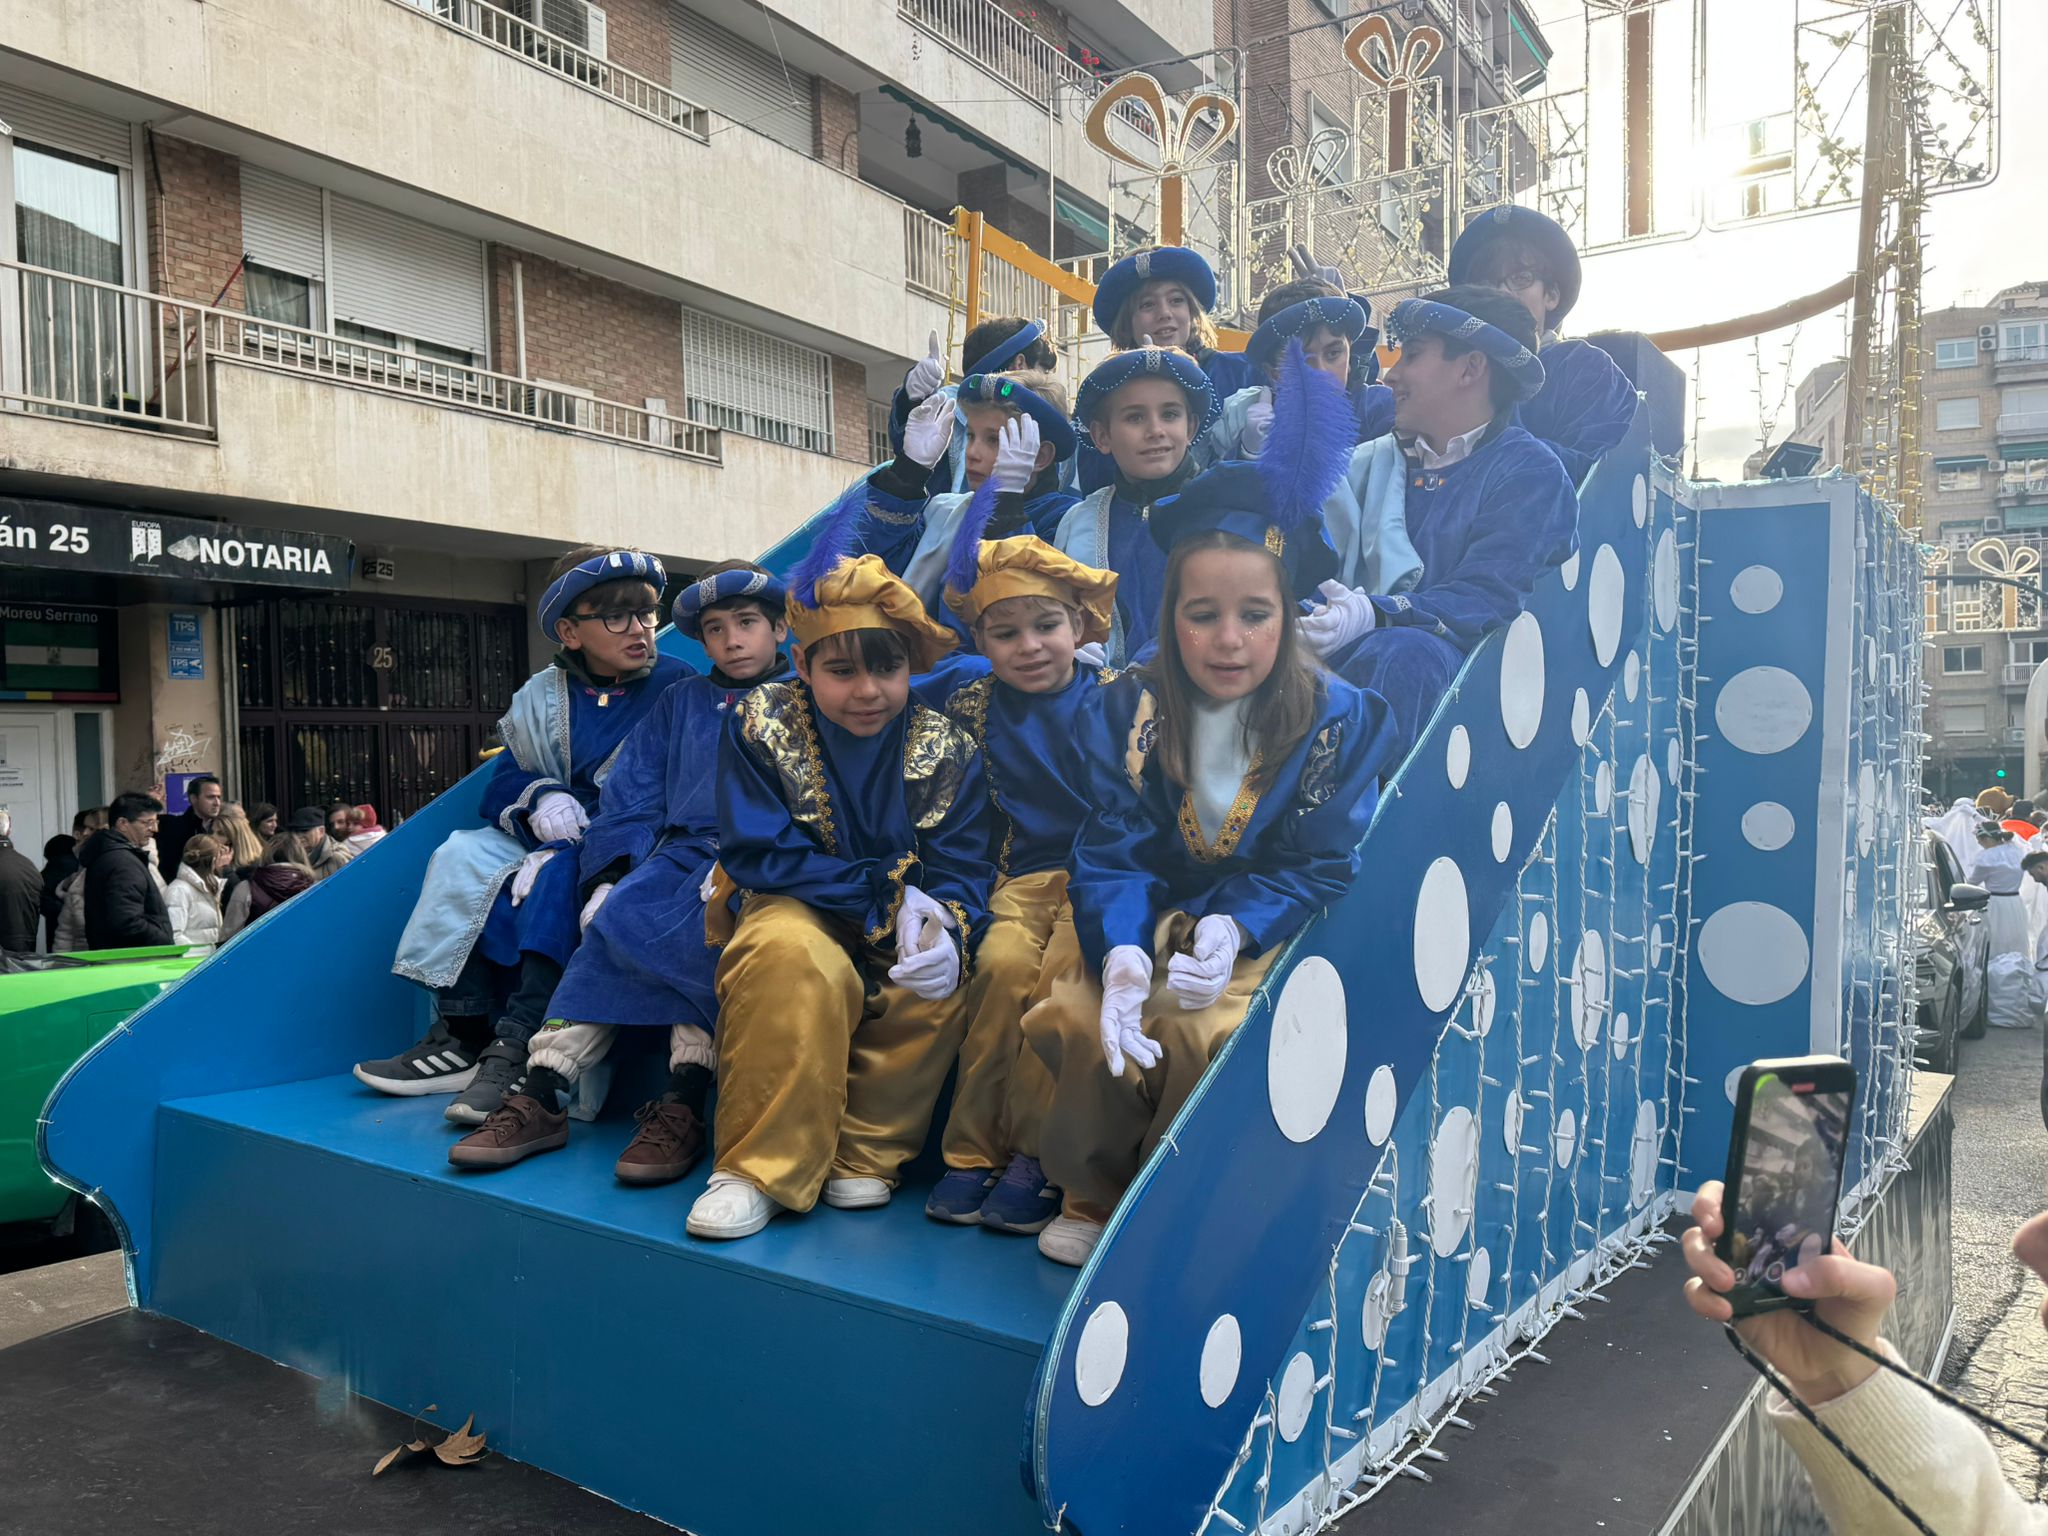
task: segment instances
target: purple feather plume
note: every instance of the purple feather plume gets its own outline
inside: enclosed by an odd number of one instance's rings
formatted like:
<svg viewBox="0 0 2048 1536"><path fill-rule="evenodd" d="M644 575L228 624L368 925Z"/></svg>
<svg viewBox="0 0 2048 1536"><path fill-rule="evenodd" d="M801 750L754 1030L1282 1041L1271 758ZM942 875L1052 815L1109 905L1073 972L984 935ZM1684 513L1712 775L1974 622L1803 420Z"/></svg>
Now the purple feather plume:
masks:
<svg viewBox="0 0 2048 1536"><path fill-rule="evenodd" d="M995 508L997 493L992 474L972 495L963 508L959 525L950 549L944 580L945 588L965 594L974 586L979 577L979 555L983 534Z"/></svg>
<svg viewBox="0 0 2048 1536"><path fill-rule="evenodd" d="M1341 480L1357 442L1358 419L1343 387L1331 376L1308 366L1300 341L1294 339L1279 362L1274 390L1274 415L1265 445L1256 463L1268 500L1268 514L1284 535L1307 518L1320 515L1322 505Z"/></svg>
<svg viewBox="0 0 2048 1536"><path fill-rule="evenodd" d="M832 572L851 551L857 525L867 505L868 482L863 478L842 494L836 503L817 519L817 531L809 550L792 570L786 588L799 604L807 608L817 607L816 583Z"/></svg>

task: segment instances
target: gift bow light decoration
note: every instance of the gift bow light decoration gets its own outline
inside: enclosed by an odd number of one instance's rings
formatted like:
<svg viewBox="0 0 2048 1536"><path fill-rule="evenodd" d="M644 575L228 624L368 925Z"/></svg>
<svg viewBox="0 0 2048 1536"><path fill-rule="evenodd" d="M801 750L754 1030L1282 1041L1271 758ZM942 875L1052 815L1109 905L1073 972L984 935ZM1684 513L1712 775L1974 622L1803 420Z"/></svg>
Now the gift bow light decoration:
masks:
<svg viewBox="0 0 2048 1536"><path fill-rule="evenodd" d="M1977 569L2008 582L2024 582L2031 591L2015 585L2000 585L1998 589L2000 622L1980 624L1983 629L2009 631L2035 627L2040 609L2038 590L2042 561L2040 549L2027 545L2011 546L2001 539L1987 538L1974 543L1968 551L1968 562ZM2028 616L2022 620L2023 602Z"/></svg>
<svg viewBox="0 0 2048 1536"><path fill-rule="evenodd" d="M1236 132L1239 116L1235 102L1211 91L1199 91L1182 104L1172 102L1155 78L1141 71L1119 77L1094 101L1084 124L1089 141L1115 160L1160 180L1160 209L1156 243L1169 246L1184 244L1184 182L1186 175L1214 157ZM1157 161L1145 158L1112 139L1109 128L1109 116L1124 102L1137 102L1151 115ZM1211 111L1217 116L1217 131L1201 145L1191 143L1195 122Z"/></svg>
<svg viewBox="0 0 2048 1536"><path fill-rule="evenodd" d="M1444 47L1443 33L1429 25L1412 27L1404 41L1396 39L1390 19L1381 13L1365 17L1346 36L1342 51L1355 71L1387 93L1385 164L1387 172L1405 171L1409 166L1414 91Z"/></svg>

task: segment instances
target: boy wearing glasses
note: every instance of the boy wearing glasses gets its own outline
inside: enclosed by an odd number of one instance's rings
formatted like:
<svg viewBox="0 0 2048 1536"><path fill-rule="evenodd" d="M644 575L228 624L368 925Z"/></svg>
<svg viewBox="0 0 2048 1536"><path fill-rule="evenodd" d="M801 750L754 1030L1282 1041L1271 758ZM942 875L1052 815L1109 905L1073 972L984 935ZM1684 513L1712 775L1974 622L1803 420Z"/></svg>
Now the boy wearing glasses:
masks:
<svg viewBox="0 0 2048 1536"><path fill-rule="evenodd" d="M550 1000L579 937L578 847L615 754L671 683L691 674L689 666L654 649L665 573L657 558L637 550L585 546L558 559L538 607L542 630L561 647L550 664L523 684L498 728L505 745L482 796L481 825L455 832L435 852L392 969L434 993L435 1021L425 1038L395 1057L357 1064L355 1077L380 1092L397 1095L458 1094L445 1116L461 1126L481 1125L525 1068L528 1041L546 1017Z"/></svg>

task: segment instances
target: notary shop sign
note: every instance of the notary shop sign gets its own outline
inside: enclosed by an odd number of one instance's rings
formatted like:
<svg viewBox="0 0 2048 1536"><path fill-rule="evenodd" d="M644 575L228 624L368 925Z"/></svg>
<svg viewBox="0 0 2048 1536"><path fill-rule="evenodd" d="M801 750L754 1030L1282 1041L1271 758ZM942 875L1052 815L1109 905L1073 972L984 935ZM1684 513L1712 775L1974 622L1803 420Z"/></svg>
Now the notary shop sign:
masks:
<svg viewBox="0 0 2048 1536"><path fill-rule="evenodd" d="M249 527L50 500L0 497L0 564L93 572L253 583L339 591L349 587L353 546L347 539L330 535Z"/></svg>

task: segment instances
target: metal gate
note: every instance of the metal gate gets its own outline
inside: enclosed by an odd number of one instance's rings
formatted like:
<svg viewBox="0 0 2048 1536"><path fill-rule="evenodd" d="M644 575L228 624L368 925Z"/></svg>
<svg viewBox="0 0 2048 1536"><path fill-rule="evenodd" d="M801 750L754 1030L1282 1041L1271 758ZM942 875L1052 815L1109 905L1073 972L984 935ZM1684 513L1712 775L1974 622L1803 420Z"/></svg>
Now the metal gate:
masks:
<svg viewBox="0 0 2048 1536"><path fill-rule="evenodd" d="M265 800L284 808L337 801L374 803L387 826L413 813L469 771L526 673L525 612L516 606L350 596L344 599L295 598L258 600L235 608L240 792L245 802Z"/></svg>

